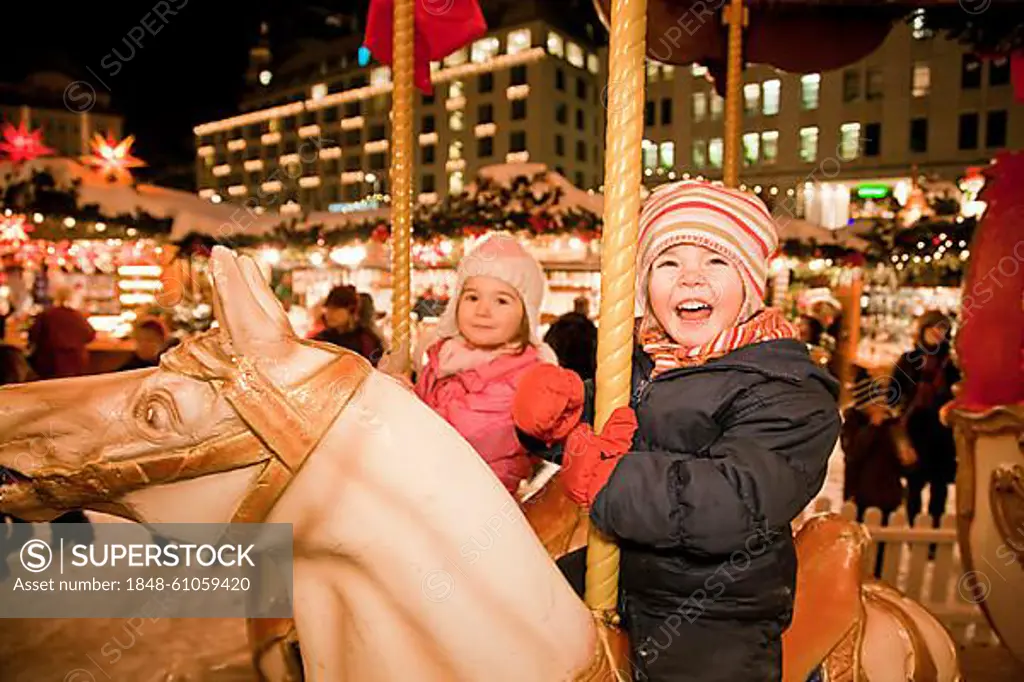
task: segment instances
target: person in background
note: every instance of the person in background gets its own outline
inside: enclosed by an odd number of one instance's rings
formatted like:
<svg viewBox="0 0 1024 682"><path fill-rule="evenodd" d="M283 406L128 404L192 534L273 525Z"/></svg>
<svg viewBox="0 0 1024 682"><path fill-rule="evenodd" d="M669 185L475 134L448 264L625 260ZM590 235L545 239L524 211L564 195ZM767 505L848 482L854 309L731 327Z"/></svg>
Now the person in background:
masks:
<svg viewBox="0 0 1024 682"><path fill-rule="evenodd" d="M874 507L882 512L881 524L886 527L890 516L903 502L901 444L901 431L898 415L869 388L857 394L858 400L845 411L840 438L845 463L843 493L844 500L852 500L857 508L857 522L863 522L867 509ZM873 380L863 368L858 368L855 386L873 386ZM874 576L880 578L885 546L880 543L874 570Z"/></svg>
<svg viewBox="0 0 1024 682"><path fill-rule="evenodd" d="M356 288L350 285L341 285L333 288L326 299L323 317L325 328L314 336L314 340L330 343L360 354L376 366L383 354L383 346L379 338L359 324L358 312L359 298Z"/></svg>
<svg viewBox="0 0 1024 682"><path fill-rule="evenodd" d="M895 388L892 392L895 404L901 408L907 437L919 460L907 475L908 489L907 511L909 519L913 519L921 512L923 488L929 487L929 500L928 511L932 518L933 526L938 528L945 510L949 485L955 480L956 466L956 447L951 429L943 424L940 417L940 408L953 398L952 388L960 379L960 373L953 361L950 342L951 320L938 310L924 312L915 322L915 347L902 355L897 363L893 377Z"/></svg>
<svg viewBox="0 0 1024 682"><path fill-rule="evenodd" d="M819 346L822 340L822 336L824 332L824 326L821 321L810 315L805 314L800 316L798 323L800 331L801 339L809 346Z"/></svg>
<svg viewBox="0 0 1024 682"><path fill-rule="evenodd" d="M824 325L812 315L800 315L798 323L801 339L807 346L812 359L819 366L826 367L831 363L832 353L824 342Z"/></svg>
<svg viewBox="0 0 1024 682"><path fill-rule="evenodd" d="M596 372L597 328L587 315L587 300L581 296L574 303L574 310L559 317L550 327L543 339L555 352L560 366L575 372L585 381L594 378Z"/></svg>
<svg viewBox="0 0 1024 682"><path fill-rule="evenodd" d="M358 325L374 335L383 347L384 337L376 322L376 311L373 297L368 292L361 292L358 294L359 300L357 318Z"/></svg>
<svg viewBox="0 0 1024 682"><path fill-rule="evenodd" d="M134 330L133 335L135 347L132 357L117 370L126 371L155 367L159 365L160 357L167 347L168 333L162 322L154 318L139 321Z"/></svg>
<svg viewBox="0 0 1024 682"><path fill-rule="evenodd" d="M43 379L48 379L79 376L85 374L88 368L88 345L96 338L96 333L82 313L70 307L69 302L73 292L69 287L61 286L55 292L53 306L39 315L34 322L29 333L29 342L33 349L29 359L36 373Z"/></svg>

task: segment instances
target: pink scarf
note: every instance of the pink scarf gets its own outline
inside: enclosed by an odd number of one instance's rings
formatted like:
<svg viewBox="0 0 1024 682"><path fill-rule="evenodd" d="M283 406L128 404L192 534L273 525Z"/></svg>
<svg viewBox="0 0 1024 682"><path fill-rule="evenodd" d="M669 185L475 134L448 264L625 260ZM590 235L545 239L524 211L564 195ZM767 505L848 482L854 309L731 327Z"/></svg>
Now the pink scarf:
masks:
<svg viewBox="0 0 1024 682"><path fill-rule="evenodd" d="M460 336L455 336L444 342L438 352L438 379L482 366L501 356L522 352L523 346L519 343L509 343L495 349L485 349L472 346Z"/></svg>

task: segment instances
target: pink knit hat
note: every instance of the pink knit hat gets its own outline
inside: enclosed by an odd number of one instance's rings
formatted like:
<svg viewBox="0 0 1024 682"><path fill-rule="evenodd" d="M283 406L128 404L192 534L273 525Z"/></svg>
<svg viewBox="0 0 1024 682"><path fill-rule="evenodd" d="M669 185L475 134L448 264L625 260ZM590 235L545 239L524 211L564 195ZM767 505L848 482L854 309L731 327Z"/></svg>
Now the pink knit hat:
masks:
<svg viewBox="0 0 1024 682"><path fill-rule="evenodd" d="M762 201L746 193L697 181L684 181L661 186L653 192L644 205L640 215L636 275L636 316L641 317L647 314L648 280L653 262L664 250L680 244L694 244L713 250L728 260L740 272L744 285L745 298L738 321L745 321L763 307L769 259L776 253L779 241L775 223Z"/></svg>
<svg viewBox="0 0 1024 682"><path fill-rule="evenodd" d="M467 278L477 276L487 276L500 280L515 289L524 305L530 328L530 344L540 347L542 343L539 335L540 319L540 309L544 298L546 278L540 265L515 237L506 232L497 232L487 236L470 252L463 257L458 267L456 285L449 302L438 323L437 334L439 338L450 338L459 335L456 313L458 301Z"/></svg>

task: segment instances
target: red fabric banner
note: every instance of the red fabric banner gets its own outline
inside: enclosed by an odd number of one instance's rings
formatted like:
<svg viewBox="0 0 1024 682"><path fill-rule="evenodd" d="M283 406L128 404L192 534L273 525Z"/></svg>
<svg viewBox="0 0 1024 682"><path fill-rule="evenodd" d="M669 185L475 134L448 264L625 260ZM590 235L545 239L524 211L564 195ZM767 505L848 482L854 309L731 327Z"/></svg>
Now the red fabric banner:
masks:
<svg viewBox="0 0 1024 682"><path fill-rule="evenodd" d="M486 34L487 26L477 0L415 0L414 30L415 42L415 86L427 95L432 92L430 77L430 62L442 60L452 53ZM387 65L393 65L393 28L394 0L371 0L364 44L374 57Z"/></svg>
<svg viewBox="0 0 1024 682"><path fill-rule="evenodd" d="M989 180L979 198L987 203L986 212L978 225L970 247L970 259L964 283L960 314L962 325L956 340L957 356L964 378L956 403L965 409L981 409L1024 402L1024 251L1024 241L1019 240L1024 222L1024 195L1019 191L1024 179L1024 152L999 154L995 163L984 171Z"/></svg>

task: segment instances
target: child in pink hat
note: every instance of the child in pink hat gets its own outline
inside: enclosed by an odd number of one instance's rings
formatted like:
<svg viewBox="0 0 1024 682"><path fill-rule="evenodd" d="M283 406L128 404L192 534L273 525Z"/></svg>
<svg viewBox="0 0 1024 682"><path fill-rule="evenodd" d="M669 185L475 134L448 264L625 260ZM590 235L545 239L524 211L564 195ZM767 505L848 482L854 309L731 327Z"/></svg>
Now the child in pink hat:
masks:
<svg viewBox="0 0 1024 682"><path fill-rule="evenodd" d="M455 290L438 324L437 334L440 338L427 349L427 361L417 380L416 393L429 405L456 428L490 466L509 492L515 493L521 481L532 473L532 463L517 439L511 413L512 399L524 371L544 362L554 362L553 352L542 343L538 334L540 307L544 296L545 278L540 265L510 234L496 233L485 239L459 263Z"/></svg>

